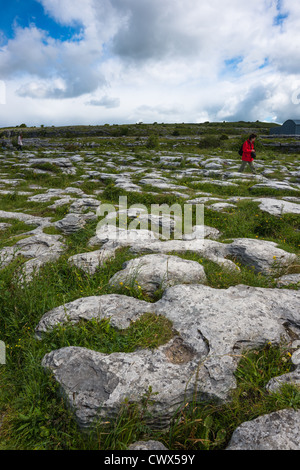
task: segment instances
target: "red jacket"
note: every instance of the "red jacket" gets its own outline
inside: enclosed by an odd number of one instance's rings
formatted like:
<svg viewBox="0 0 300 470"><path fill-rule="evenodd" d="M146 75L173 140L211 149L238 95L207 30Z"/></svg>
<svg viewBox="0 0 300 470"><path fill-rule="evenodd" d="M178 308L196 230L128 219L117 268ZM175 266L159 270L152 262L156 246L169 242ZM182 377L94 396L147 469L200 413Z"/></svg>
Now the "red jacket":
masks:
<svg viewBox="0 0 300 470"><path fill-rule="evenodd" d="M242 159L243 161L252 162L253 160L252 156L251 155L251 151L254 151L254 144L252 141L251 143L249 139L243 143L243 152Z"/></svg>

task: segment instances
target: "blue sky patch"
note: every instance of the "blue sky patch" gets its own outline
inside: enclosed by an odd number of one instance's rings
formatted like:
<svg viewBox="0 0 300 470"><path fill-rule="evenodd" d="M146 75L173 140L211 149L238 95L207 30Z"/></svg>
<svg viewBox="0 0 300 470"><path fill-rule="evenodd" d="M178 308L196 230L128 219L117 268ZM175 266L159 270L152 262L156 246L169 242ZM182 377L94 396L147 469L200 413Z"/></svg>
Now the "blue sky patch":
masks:
<svg viewBox="0 0 300 470"><path fill-rule="evenodd" d="M243 61L243 57L241 56L236 56L238 57L233 57L224 61L225 66L227 70L232 71L236 71L238 67L239 64Z"/></svg>
<svg viewBox="0 0 300 470"><path fill-rule="evenodd" d="M288 13L279 13L274 19L273 25L276 26L281 26L286 18L288 18Z"/></svg>
<svg viewBox="0 0 300 470"><path fill-rule="evenodd" d="M259 66L259 69L262 69L268 66L269 64L270 66L269 58L265 58L263 63Z"/></svg>
<svg viewBox="0 0 300 470"><path fill-rule="evenodd" d="M237 77L240 75L239 65L243 62L244 58L243 56L234 56L229 59L225 59L223 62L223 66L221 68L219 72L219 77L223 79L230 77L233 75Z"/></svg>
<svg viewBox="0 0 300 470"><path fill-rule="evenodd" d="M49 16L45 12L42 5L37 0L0 0L1 13L0 16L0 31L7 40L11 39L15 36L14 29L17 26L24 28L28 27L33 24L38 28L47 31L51 37L62 41L69 40L76 34L80 33L81 29L81 25L69 26L63 26L57 23Z"/></svg>
<svg viewBox="0 0 300 470"><path fill-rule="evenodd" d="M282 9L282 0L278 0L277 3L276 8L278 12L278 14L274 17L273 24L275 26L282 26L285 20L289 15L287 12L283 12Z"/></svg>

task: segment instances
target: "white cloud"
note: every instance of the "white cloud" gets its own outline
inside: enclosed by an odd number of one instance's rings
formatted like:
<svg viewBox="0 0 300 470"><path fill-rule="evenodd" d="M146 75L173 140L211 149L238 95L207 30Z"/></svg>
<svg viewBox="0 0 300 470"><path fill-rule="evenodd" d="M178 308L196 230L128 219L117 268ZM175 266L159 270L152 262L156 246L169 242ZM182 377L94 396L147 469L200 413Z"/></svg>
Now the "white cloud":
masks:
<svg viewBox="0 0 300 470"><path fill-rule="evenodd" d="M56 80L46 81L32 81L25 84L20 87L16 92L20 97L29 97L33 98L42 99L46 98L50 95L54 96L54 95L65 92L65 86L64 82L60 79Z"/></svg>
<svg viewBox="0 0 300 470"><path fill-rule="evenodd" d="M104 96L102 98L98 99L93 98L85 104L92 106L98 106L108 108L116 108L120 106L120 99L116 97L112 97Z"/></svg>
<svg viewBox="0 0 300 470"><path fill-rule="evenodd" d="M43 5L45 11L58 22L65 25L71 25L75 23L80 23L90 21L92 20L92 10L93 2L90 0L84 0L84 6L82 0L36 0Z"/></svg>
<svg viewBox="0 0 300 470"><path fill-rule="evenodd" d="M0 80L0 104L6 104L6 86L4 81Z"/></svg>
<svg viewBox="0 0 300 470"><path fill-rule="evenodd" d="M143 121L175 122L224 119L255 120L275 116L279 120L291 117L300 117L300 107L291 98L300 85L300 4L292 0L252 0L248 2L237 0L211 0L207 2L196 0L85 0L83 9L83 0L39 0L47 13L56 21L63 25L80 25L81 32L66 42L55 40L46 32L34 27L16 29L14 38L0 49L0 78L14 86L15 100L22 103L47 101L48 109L61 110L59 115L53 113L57 125L61 119L72 121L74 116L69 103L75 99L82 120L98 120L97 108L102 107L104 121L123 122L132 119ZM56 101L68 99L69 116Z"/></svg>
<svg viewBox="0 0 300 470"><path fill-rule="evenodd" d="M46 32L38 29L34 25L29 28L24 28L17 27L15 30L15 38L10 40L2 49L0 53L0 63L1 77L8 79L18 74L25 73L29 75L36 75L45 77L51 74L59 52L54 41L48 36Z"/></svg>

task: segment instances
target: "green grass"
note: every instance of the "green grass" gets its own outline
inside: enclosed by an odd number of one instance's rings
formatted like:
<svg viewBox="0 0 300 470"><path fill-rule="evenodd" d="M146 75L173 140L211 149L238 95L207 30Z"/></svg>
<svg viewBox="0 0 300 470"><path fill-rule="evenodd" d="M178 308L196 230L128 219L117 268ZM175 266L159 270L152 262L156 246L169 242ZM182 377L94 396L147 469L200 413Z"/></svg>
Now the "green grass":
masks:
<svg viewBox="0 0 300 470"><path fill-rule="evenodd" d="M121 266L128 257L128 250L122 249L117 258L92 277L74 267L70 266L65 257L56 263L48 263L33 280L22 288L16 281L17 264L12 264L0 272L0 309L1 313L0 322L1 340L5 342L7 362L5 366L0 366L0 381L1 389L6 391L0 397L0 416L3 412L8 422L4 427L4 444L4 448L20 448L26 449L45 448L81 448L83 438L73 418L58 395L56 386L41 368L41 361L44 355L54 349L72 344L84 347L91 347L106 353L117 351L130 352L142 347L154 348L168 341L174 334L170 322L163 317L145 314L125 331L118 331L111 327L108 321L81 322L75 327L68 324L59 326L40 341L35 338L34 329L43 313L51 309L80 297L115 292L107 283L110 278ZM10 436L6 447L5 432ZM70 443L71 435L76 444Z"/></svg>
<svg viewBox="0 0 300 470"><path fill-rule="evenodd" d="M148 425L151 418L151 402L155 397L150 387L138 403L130 403L125 400L116 419L97 423L93 433L82 433L78 428L73 414L67 406L53 377L42 369L41 362L44 355L54 349L71 345L89 348L108 354L115 352L132 352L140 348L155 348L167 342L175 333L170 322L164 317L146 313L124 330L113 328L108 320L81 321L76 325L68 323L59 325L38 341L33 332L44 313L81 297L114 293L128 295L151 303L160 299L163 292L159 289L151 300L135 282L128 286L110 286L109 279L122 268L123 263L135 257L127 248L119 248L114 259L108 261L91 276L68 262L69 256L99 248L88 246L89 239L95 235L97 221L89 221L83 230L65 237L66 251L57 262L46 264L33 278L32 282L20 285L16 279L26 259L18 258L0 272L0 339L5 342L7 363L0 366L0 450L28 449L57 450L110 450L126 449L129 444L137 440L157 439L172 450L217 450L226 448L232 433L241 423L282 408L300 408L300 390L294 386L286 385L278 392L269 394L264 387L271 378L293 370L287 345L272 346L267 344L259 350L237 352L236 387L227 403L202 402L196 394L192 402L182 404L167 431L155 431ZM45 189L32 192L37 194L51 188L79 187L88 195L99 189L104 190L98 198L104 203L118 204L120 195L127 195L128 206L139 203L145 205L150 213L151 204L179 204L183 208L186 200L153 186L141 186L142 192L127 192L115 186L113 179L96 182L80 179L85 174L84 163L90 163L93 170L108 173L124 173L118 166L139 166L144 172L131 171L132 181L136 183L150 171L158 170L173 182L186 185L185 193L192 199L202 190L224 199L231 196L299 196L300 192L278 191L270 189L251 189L255 182L242 181L238 186L221 186L212 184L203 177L177 179L178 170L197 167L188 161L188 157L201 156L207 157L220 156L240 162L237 152L240 142L245 138L244 127L267 135L270 125L263 123L239 123L169 124L138 124L123 126L98 126L99 134L93 134L95 129L77 126L83 148L76 147L74 129L58 128L57 142L62 143L65 149L81 154L85 161L76 165L77 175L66 175L58 167L47 163L38 167L52 173L38 174L32 169L13 166L20 161L11 153L0 152L2 171L7 179L18 177L16 171L26 175L11 195L0 195L0 209L8 211L17 211L58 220L68 214L69 204L54 210L47 208L53 201L45 203L29 202L28 197L16 194L20 190L29 190L30 184L37 184ZM235 238L250 238L273 241L286 251L299 254L300 240L299 216L290 214L276 217L260 210L256 202L240 200L234 209L221 213L205 207L205 224L219 229L222 234L219 241L226 243ZM239 264L240 271L226 269L192 252L172 254L201 263L204 267L208 285L216 289L223 289L240 284L266 288L275 287L275 278L254 273L251 269ZM257 147L260 164L273 166L274 158L293 172L299 154L278 153L276 149L265 148L260 141ZM33 227L13 219L1 219L0 222L9 222L12 226L0 232L0 248L10 245L26 235ZM160 155L173 155L183 154L179 168L172 168L160 162ZM270 179L283 179L283 172L274 166L275 172ZM95 142L94 155L84 155L91 142ZM53 235L61 232L53 227L46 227L43 232ZM300 272L299 263L295 263L288 272ZM40 130L44 138L54 129L44 128ZM116 167L105 166L111 160ZM40 150L37 156L47 158ZM126 159L128 155L135 158L131 161ZM23 133L30 132L30 128L25 128ZM203 147L199 147L201 135Z"/></svg>
<svg viewBox="0 0 300 470"><path fill-rule="evenodd" d="M107 353L125 348L126 352L139 345L146 331L149 335L149 342L146 346L158 346L152 342L156 331L158 336L162 326L158 318L148 315L121 333L112 329L107 321L90 324L91 329L85 324L78 325L74 330L67 327L58 327L42 342L33 339L29 326L25 325L19 333L20 337L15 345L11 345L7 365L0 370L0 380L3 390L0 400L0 409L3 415L0 450L38 449L45 450L73 449L90 450L125 449L132 442L139 440L157 439L165 444L167 448L175 450L208 450L225 449L233 432L241 423L283 408L300 409L300 390L294 386L286 385L278 392L270 394L264 388L267 382L273 377L291 370L290 353L286 348L267 345L260 350L249 351L242 354L236 372L237 387L232 393L231 400L224 404L216 402L201 402L194 398L193 402L183 404L173 418L169 431L160 432L151 429L147 423L151 415L149 406L154 398L151 387L138 404L130 404L125 400L117 418L112 421L100 421L91 433L82 434L77 427L73 416L58 392L58 387L52 377L41 369L40 363L44 353L56 347L72 344L74 340L84 346L88 340L87 336L92 333L94 345ZM150 335L154 328L154 335Z"/></svg>
<svg viewBox="0 0 300 470"><path fill-rule="evenodd" d="M50 351L56 349L68 346L75 346L88 348L100 352L108 354L115 352L133 352L139 348L145 348L154 349L170 340L173 336L172 324L169 320L162 316L157 316L150 313L141 315L141 318L134 322L125 330L117 330L111 326L109 320L99 320L81 321L76 325L69 323L57 326L51 333L47 333L42 339L45 347Z"/></svg>
<svg viewBox="0 0 300 470"><path fill-rule="evenodd" d="M289 214L285 214L280 217L272 215L259 209L258 204L251 201L241 201L237 203L237 209L230 209L228 214L224 213L217 213L206 207L204 215L205 225L212 226L219 229L222 234L220 241L235 238L250 238L273 241L279 244L280 247L288 251L300 253L300 224L298 215Z"/></svg>
<svg viewBox="0 0 300 470"><path fill-rule="evenodd" d="M213 288L220 289L225 289L235 285L243 284L255 287L262 287L264 288L273 287L274 281L273 279L260 273L256 274L252 269L242 265L237 260L233 260L239 269L229 269L221 266L195 253L186 251L184 254L175 252L173 254L184 259L195 261L204 267L207 279L207 285Z"/></svg>
<svg viewBox="0 0 300 470"><path fill-rule="evenodd" d="M285 387L284 393L268 395L264 388L269 379L291 370L290 354L287 348L267 345L262 350L243 353L236 374L238 385L229 404L195 402L183 405L178 414L174 418L168 433L159 433L151 429L147 423L152 396L151 391L143 397L140 404L124 403L116 420L106 424L100 422L93 434L83 435L79 430L73 416L58 392L58 386L49 374L45 374L41 367L41 361L44 355L54 349L71 345L86 347L107 353L119 351L131 352L140 347L155 347L168 341L173 336L172 325L164 318L146 314L124 331L119 331L111 327L108 320L81 322L76 326L68 324L60 325L45 335L42 341L35 339L34 329L44 312L80 297L115 292L108 284L110 277L121 268L124 261L132 257L126 249L122 249L118 256L92 277L78 269L68 265L65 257L47 266L22 290L17 283L14 275L16 266L10 266L0 272L0 309L2 313L0 320L1 338L7 346L7 364L0 367L0 383L3 392L0 399L0 414L4 415L0 449L123 449L136 439L158 439L171 449L224 449L234 429L242 422L284 407L300 407L300 393L293 387ZM224 288L241 280L249 285L257 285L259 277L243 268L242 274L230 275L206 259L196 259L202 263L209 274L209 284L217 288ZM195 253L186 253L185 257L196 260ZM73 246L69 247L71 253L79 241L73 238ZM259 285L266 286L266 280L261 276Z"/></svg>
<svg viewBox="0 0 300 470"><path fill-rule="evenodd" d="M7 223L11 225L4 230L0 230L0 249L6 246L12 246L19 240L25 237L27 232L37 227L29 225L21 221L14 219L10 219L0 218L0 223Z"/></svg>
<svg viewBox="0 0 300 470"><path fill-rule="evenodd" d="M300 391L297 387L288 385L283 387L281 391L271 394L266 391L265 386L272 377L288 372L292 369L289 351L283 347L276 347L266 344L262 349L246 351L241 356L235 375L237 382L237 387L233 392L230 400L227 404L213 403L191 403L182 408L167 437L166 443L167 447L192 450L220 450L226 447L234 430L242 423L256 418L261 415L270 413L274 411L288 407L299 409L300 405Z"/></svg>
<svg viewBox="0 0 300 470"><path fill-rule="evenodd" d="M47 162L44 163L35 163L31 165L31 168L35 169L34 168L50 172L57 174L62 174L62 170L57 165Z"/></svg>
<svg viewBox="0 0 300 470"><path fill-rule="evenodd" d="M147 193L147 186L145 185L143 193L133 192L128 192L122 189L117 187L112 183L108 183L105 188L105 189L101 195L101 201L105 202L118 204L120 196L127 196L127 200L128 206L135 204L142 204L149 208L149 213L151 204L166 204L171 205L179 202L183 203L178 196L171 194L166 193L158 188L153 188L148 186L148 188L151 192ZM151 194L152 191L157 194Z"/></svg>

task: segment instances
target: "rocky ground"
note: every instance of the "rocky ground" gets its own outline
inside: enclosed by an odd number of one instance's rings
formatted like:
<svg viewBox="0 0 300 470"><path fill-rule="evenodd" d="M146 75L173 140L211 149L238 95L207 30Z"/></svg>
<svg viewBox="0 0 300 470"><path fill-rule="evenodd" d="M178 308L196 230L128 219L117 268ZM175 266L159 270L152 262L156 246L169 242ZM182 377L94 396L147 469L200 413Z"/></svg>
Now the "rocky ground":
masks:
<svg viewBox="0 0 300 470"><path fill-rule="evenodd" d="M54 263L67 252L69 238L88 229L90 235L80 249L68 257L68 263L92 277L110 260L117 258L120 249L127 248L131 258L108 281L113 293L78 298L42 313L35 327L35 337L38 342L55 327L71 321L75 326L80 320L107 319L117 329L124 329L148 312L171 320L175 332L172 339L154 350L140 349L134 352L106 354L76 345L53 350L43 357L42 366L53 373L75 415L81 429L90 429L96 418L115 418L125 399L135 403L151 388L154 392L150 424L154 428L167 428L175 412L197 392L200 399L227 401L236 385L235 372L240 354L247 349L258 348L267 343L275 345L283 342L292 348L293 372L274 378L268 387L273 390L285 381L299 386L300 316L299 222L300 206L300 155L279 154L269 157L267 149L263 149L255 162L257 173L238 173L240 159L236 151L223 148L208 150L185 147L174 138L173 144L152 150L130 139L126 145L111 144L92 149L90 144L68 152L60 147L36 149L27 139L23 152L5 148L0 155L0 269L5 269L18 257L22 262L22 269L18 273L20 283L30 283L49 262ZM228 449L299 449L300 422L299 412L291 408L243 424L233 435ZM202 207L204 216L203 225L195 224L191 232L175 238L176 217L173 213L157 214L150 213L150 203L177 204L186 211ZM222 287L211 284L211 266L234 278L233 284ZM256 217L262 222L254 230L252 225L247 233L247 221ZM119 195L127 196L128 207L119 207ZM112 205L111 213L101 214L101 204ZM256 281L247 286L244 274L246 270ZM292 232L283 234L281 226L288 221ZM138 296L126 295L125 286L142 294ZM17 233L12 229L20 224Z"/></svg>

